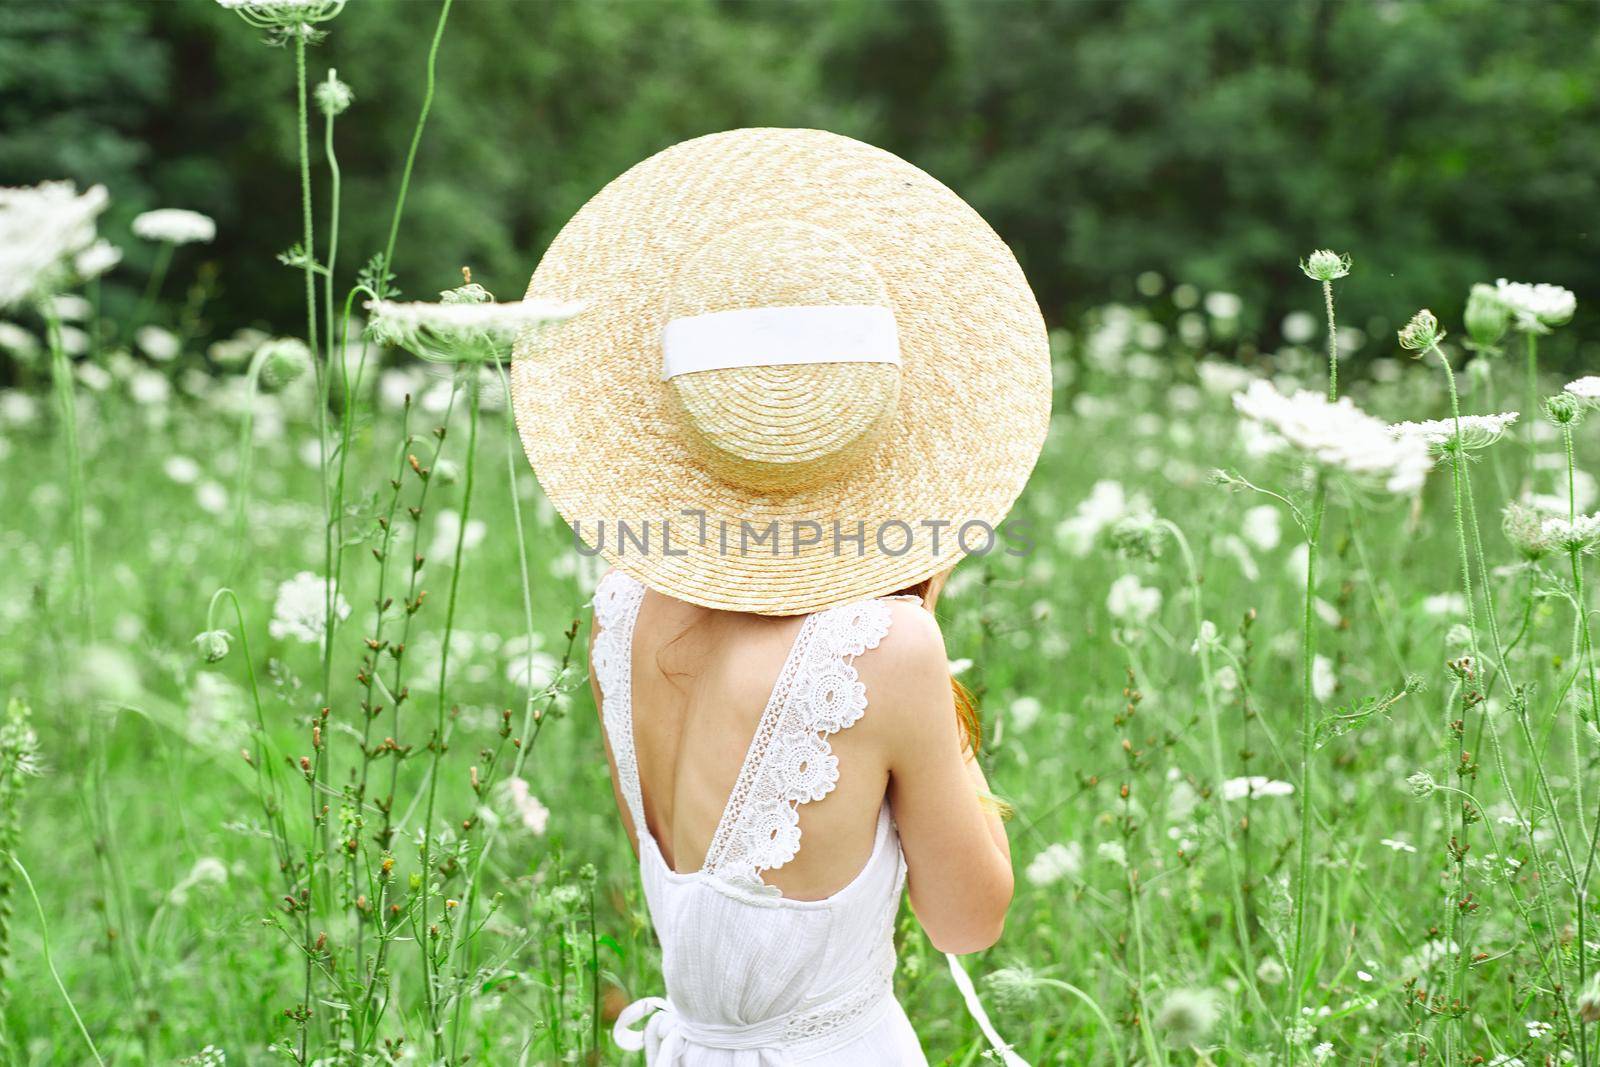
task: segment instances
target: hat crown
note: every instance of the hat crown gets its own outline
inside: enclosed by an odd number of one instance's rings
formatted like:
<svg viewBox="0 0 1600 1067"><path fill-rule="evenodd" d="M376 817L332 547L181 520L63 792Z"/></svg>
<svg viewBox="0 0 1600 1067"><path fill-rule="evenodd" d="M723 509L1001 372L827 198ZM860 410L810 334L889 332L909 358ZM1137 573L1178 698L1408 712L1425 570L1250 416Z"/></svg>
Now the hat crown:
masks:
<svg viewBox="0 0 1600 1067"><path fill-rule="evenodd" d="M870 454L896 410L900 384L899 362L860 361L861 353L826 332L804 332L797 344L817 346L796 354L796 337L774 338L791 310L816 319L818 309L836 309L839 315L893 317L887 288L872 264L843 237L824 228L791 219L768 219L735 227L716 234L682 259L669 287L666 309L669 327L706 316L736 319L739 327L722 331L728 365L675 373L666 382L680 434L690 452L723 481L758 492L787 493L841 477ZM776 365L764 364L764 344L792 350ZM757 312L739 319L726 313Z"/></svg>

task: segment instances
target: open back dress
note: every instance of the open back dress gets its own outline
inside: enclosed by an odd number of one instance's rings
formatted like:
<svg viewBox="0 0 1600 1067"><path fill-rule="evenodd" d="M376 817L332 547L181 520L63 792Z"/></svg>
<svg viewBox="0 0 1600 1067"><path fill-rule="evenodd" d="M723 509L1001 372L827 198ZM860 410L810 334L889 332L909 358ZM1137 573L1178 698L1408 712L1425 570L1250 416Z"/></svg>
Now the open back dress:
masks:
<svg viewBox="0 0 1600 1067"><path fill-rule="evenodd" d="M907 869L886 798L880 809L871 857L848 885L820 901L790 899L761 877L795 858L801 846L799 806L826 796L838 781L839 767L828 738L862 718L869 700L852 661L884 639L892 619L888 599L867 600L807 615L766 704L701 869L681 873L669 867L646 821L633 732L632 635L645 590L636 580L612 570L597 588L592 666L602 697L602 719L614 756L619 786L637 833L640 870L646 902L661 945L665 993L630 1003L615 1022L614 1039L623 1050L644 1051L649 1067L861 1067L925 1067L927 1060L891 986L896 960L892 936Z"/></svg>

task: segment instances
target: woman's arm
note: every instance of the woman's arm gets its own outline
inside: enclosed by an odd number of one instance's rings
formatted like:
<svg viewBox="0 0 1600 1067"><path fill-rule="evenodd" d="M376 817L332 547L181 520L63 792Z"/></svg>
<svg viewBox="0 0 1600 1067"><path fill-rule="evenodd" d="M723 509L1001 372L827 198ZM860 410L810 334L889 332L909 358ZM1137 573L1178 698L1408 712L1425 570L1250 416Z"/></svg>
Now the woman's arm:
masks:
<svg viewBox="0 0 1600 1067"><path fill-rule="evenodd" d="M944 642L932 614L912 604L896 604L894 622L874 665L868 691L878 726L884 729L890 778L889 797L908 865L908 889L913 910L937 949L955 953L977 952L994 944L1001 934L1014 887L1007 836L998 813L979 798L989 796L986 780L975 758L964 747L955 709Z"/></svg>

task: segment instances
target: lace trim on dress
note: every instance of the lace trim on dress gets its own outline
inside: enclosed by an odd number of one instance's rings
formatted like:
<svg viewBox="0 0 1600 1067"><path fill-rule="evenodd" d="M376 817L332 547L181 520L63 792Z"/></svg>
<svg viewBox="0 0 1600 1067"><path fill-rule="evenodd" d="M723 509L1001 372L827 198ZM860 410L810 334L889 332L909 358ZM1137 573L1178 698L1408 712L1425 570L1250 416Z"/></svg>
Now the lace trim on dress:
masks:
<svg viewBox="0 0 1600 1067"><path fill-rule="evenodd" d="M855 657L881 643L889 628L892 608L882 600L870 600L822 611L806 618L761 718L702 869L757 893L778 895L780 890L761 881L761 872L781 867L795 857L800 845L799 806L825 797L836 786L839 766L827 737L854 724L866 710L868 696L853 664Z"/></svg>
<svg viewBox="0 0 1600 1067"><path fill-rule="evenodd" d="M617 768L622 792L639 839L643 841L649 834L645 819L632 724L631 697L633 629L646 591L643 585L617 571L611 571L600 581L593 599L595 618L599 626L593 642L591 665L603 696L603 718Z"/></svg>

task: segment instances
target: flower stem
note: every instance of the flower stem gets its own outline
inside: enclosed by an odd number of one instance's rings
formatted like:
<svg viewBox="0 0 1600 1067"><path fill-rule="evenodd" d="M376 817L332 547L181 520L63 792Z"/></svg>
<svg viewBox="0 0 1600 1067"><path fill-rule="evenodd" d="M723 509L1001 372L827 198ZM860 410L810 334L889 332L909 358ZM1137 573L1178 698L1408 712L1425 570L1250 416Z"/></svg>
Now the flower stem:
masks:
<svg viewBox="0 0 1600 1067"><path fill-rule="evenodd" d="M1247 912L1235 859L1234 822L1224 784L1227 779L1221 740L1219 718L1215 697L1215 685L1211 662L1211 646L1203 633L1205 622L1202 599L1201 577L1188 541L1178 526L1163 518L1160 523L1172 536L1182 555L1190 585L1198 656L1207 713L1215 789L1221 819L1225 857L1234 906L1236 932L1244 961L1244 977L1259 1001L1255 974L1256 968L1247 921Z"/></svg>
<svg viewBox="0 0 1600 1067"><path fill-rule="evenodd" d="M55 966L52 954L46 917L32 880L26 869L13 853L7 852L4 856L18 871L27 887L40 922L40 933L43 959L50 974L95 1062L102 1067L106 1064L100 1054Z"/></svg>
<svg viewBox="0 0 1600 1067"><path fill-rule="evenodd" d="M172 241L162 241L158 246L151 273L144 291L133 315L128 321L123 341L131 342L139 327L144 325L158 296L173 257L175 245Z"/></svg>
<svg viewBox="0 0 1600 1067"><path fill-rule="evenodd" d="M93 604L90 588L90 554L85 517L85 481L79 440L75 390L71 364L64 350L59 318L49 301L42 301L39 308L44 318L51 356L52 380L59 407L68 469L69 503L78 612L84 638L92 642L94 638Z"/></svg>
<svg viewBox="0 0 1600 1067"><path fill-rule="evenodd" d="M1538 398L1538 380L1537 335L1530 330L1524 334L1526 338L1526 370L1527 404L1525 415L1527 422L1527 441L1530 455L1529 470L1530 476L1532 472L1531 455L1536 446L1535 435L1535 426L1539 409Z"/></svg>
<svg viewBox="0 0 1600 1067"><path fill-rule="evenodd" d="M1325 475L1319 471L1315 476L1314 498L1309 523L1304 529L1307 540L1306 584L1302 623L1302 707L1299 791L1299 843L1295 897L1291 997L1292 1010L1287 1017L1291 1026L1298 1021L1308 978L1306 928L1310 884L1312 813L1312 787L1315 724L1313 674L1316 647L1314 631L1314 608L1316 585L1316 567L1327 493Z"/></svg>
<svg viewBox="0 0 1600 1067"><path fill-rule="evenodd" d="M423 101L403 169L382 265L377 280L380 289L386 289L388 272L392 264L399 227L420 142L434 96L437 55L453 0L443 0L427 60ZM386 296L387 292L378 292L380 298Z"/></svg>
<svg viewBox="0 0 1600 1067"><path fill-rule="evenodd" d="M1328 373L1329 392L1328 397L1331 402L1338 399L1337 346L1337 331L1334 307L1332 281L1326 278L1322 283L1327 319Z"/></svg>
<svg viewBox="0 0 1600 1067"><path fill-rule="evenodd" d="M479 414L479 383L475 380L468 383L469 429L459 531L455 546L442 641L437 705L423 831L418 942L422 947L425 1005L435 1059L443 1056L443 1028L436 996L433 952L428 911L429 886L433 875L432 855L434 815L440 767L445 745L445 726L448 686L448 667L464 548L470 520L470 509L475 477ZM476 364L467 368L475 373Z"/></svg>

